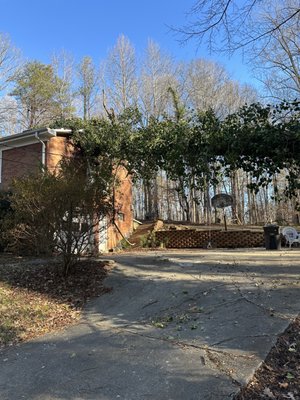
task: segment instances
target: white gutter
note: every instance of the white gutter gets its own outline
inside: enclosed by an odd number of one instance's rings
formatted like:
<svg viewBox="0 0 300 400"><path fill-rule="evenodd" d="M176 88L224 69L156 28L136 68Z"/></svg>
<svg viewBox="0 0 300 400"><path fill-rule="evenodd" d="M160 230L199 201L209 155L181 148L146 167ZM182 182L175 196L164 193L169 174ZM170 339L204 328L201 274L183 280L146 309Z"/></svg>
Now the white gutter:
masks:
<svg viewBox="0 0 300 400"><path fill-rule="evenodd" d="M36 131L34 137L42 144L42 165L45 166L46 166L46 143L40 139L38 131L37 133ZM47 128L47 133L51 136L53 137L57 136L58 133L62 133L67 134L71 133L71 130L69 129L51 129Z"/></svg>
<svg viewBox="0 0 300 400"><path fill-rule="evenodd" d="M40 139L38 132L35 132L35 137L42 145L42 164L45 168L46 164L46 143ZM47 129L48 133L52 136L56 136L56 130L53 130Z"/></svg>
<svg viewBox="0 0 300 400"><path fill-rule="evenodd" d="M72 130L71 129L59 128L53 129L47 128L47 131L50 135L57 136L57 134L65 134L67 135L72 133Z"/></svg>

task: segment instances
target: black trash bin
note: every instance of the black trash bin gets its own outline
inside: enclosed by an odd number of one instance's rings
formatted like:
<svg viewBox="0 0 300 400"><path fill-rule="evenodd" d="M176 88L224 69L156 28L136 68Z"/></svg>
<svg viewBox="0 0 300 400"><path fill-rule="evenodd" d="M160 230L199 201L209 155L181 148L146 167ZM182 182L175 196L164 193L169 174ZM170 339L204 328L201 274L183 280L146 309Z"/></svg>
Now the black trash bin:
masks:
<svg viewBox="0 0 300 400"><path fill-rule="evenodd" d="M266 250L280 250L281 248L281 237L279 233L279 226L277 225L266 225L265 227L264 225L264 230L265 244Z"/></svg>

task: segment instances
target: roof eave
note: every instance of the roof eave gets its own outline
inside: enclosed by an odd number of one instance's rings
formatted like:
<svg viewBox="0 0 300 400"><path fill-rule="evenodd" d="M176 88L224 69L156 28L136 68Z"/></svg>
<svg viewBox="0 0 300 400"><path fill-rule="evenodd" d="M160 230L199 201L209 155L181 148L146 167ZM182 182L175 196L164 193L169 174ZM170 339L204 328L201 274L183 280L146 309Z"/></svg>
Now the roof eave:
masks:
<svg viewBox="0 0 300 400"><path fill-rule="evenodd" d="M2 144L4 146L9 143L14 144L18 143L19 145L23 142L24 142L24 146L30 139L34 139L38 134L40 140L44 140L46 141L50 139L51 137L62 136L68 136L73 132L69 129L59 128L57 129L44 128L40 128L36 129L32 129L24 131L20 133L0 138L0 148Z"/></svg>

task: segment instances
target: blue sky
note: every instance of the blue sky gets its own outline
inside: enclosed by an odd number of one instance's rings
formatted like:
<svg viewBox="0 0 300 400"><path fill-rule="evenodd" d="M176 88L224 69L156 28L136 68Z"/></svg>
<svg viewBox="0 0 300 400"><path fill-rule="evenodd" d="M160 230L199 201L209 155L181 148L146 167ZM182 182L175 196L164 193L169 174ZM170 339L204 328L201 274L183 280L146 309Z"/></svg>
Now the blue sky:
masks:
<svg viewBox="0 0 300 400"><path fill-rule="evenodd" d="M9 34L14 44L21 49L25 58L38 60L45 63L49 62L52 53L63 49L73 54L77 60L86 55L91 56L96 63L105 58L110 48L114 46L118 36L122 34L128 37L136 49L137 53L141 53L146 46L149 37L158 43L162 49L170 53L178 60L189 60L195 58L205 58L215 60L225 65L232 78L245 83L251 83L251 75L247 70L247 66L243 64L241 56L237 55L230 59L224 56L216 55L209 55L205 47L197 49L196 42L190 42L184 46L180 45L173 33L169 30L168 26L179 26L185 23L185 14L193 4L195 0L154 0L150 1L124 0L33 0L0 0L0 31Z"/></svg>

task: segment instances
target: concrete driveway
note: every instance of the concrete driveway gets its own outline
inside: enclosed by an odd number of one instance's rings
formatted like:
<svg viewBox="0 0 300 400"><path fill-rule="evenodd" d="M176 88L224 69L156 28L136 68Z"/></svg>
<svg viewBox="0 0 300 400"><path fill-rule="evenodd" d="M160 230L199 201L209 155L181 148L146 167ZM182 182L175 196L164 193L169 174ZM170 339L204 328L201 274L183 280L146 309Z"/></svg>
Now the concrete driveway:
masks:
<svg viewBox="0 0 300 400"><path fill-rule="evenodd" d="M81 323L55 335L48 335L36 340L0 353L0 400L39 399L50 400L110 400L114 399L131 400L188 400L231 399L241 386L247 382L255 370L264 359L277 337L300 311L300 251L293 249L289 251L274 251L256 250L228 251L218 250L158 252L115 255L108 258L116 260L116 266L105 283L113 288L112 292L89 303Z"/></svg>

